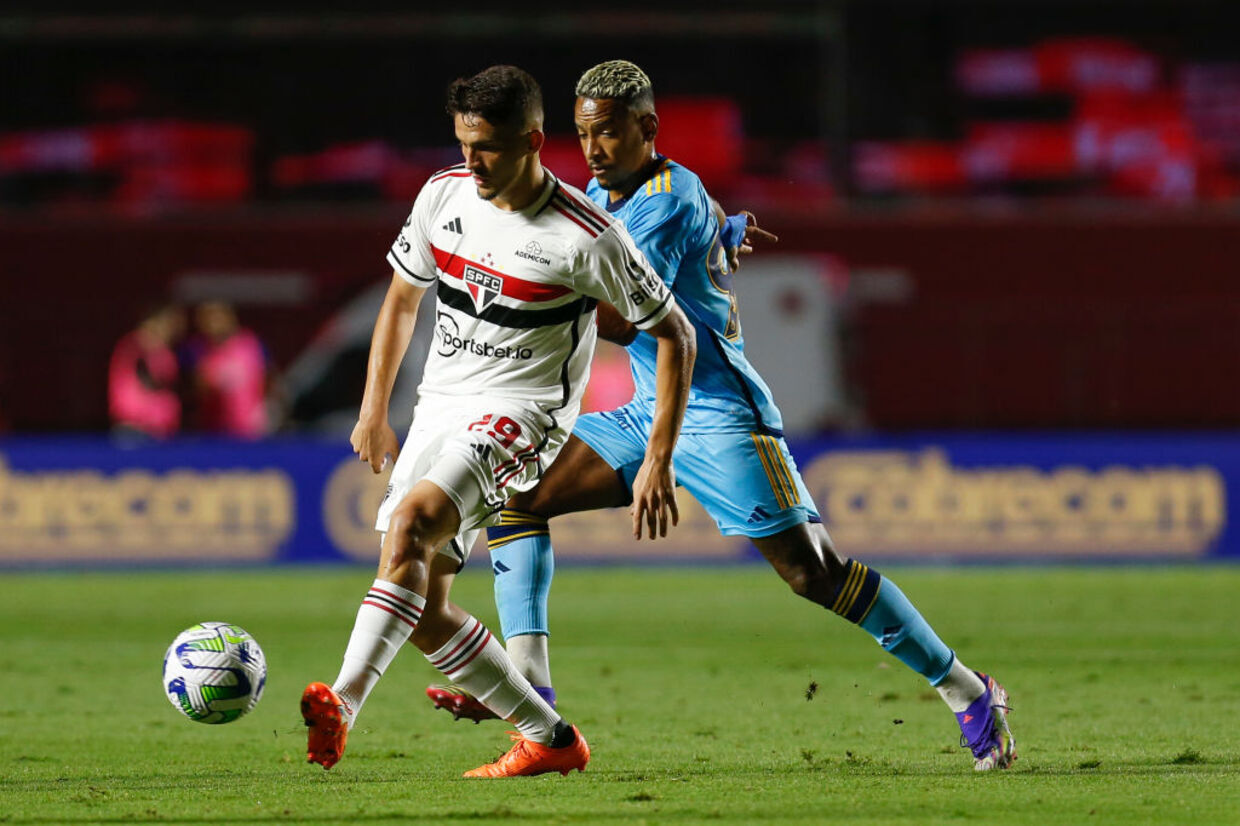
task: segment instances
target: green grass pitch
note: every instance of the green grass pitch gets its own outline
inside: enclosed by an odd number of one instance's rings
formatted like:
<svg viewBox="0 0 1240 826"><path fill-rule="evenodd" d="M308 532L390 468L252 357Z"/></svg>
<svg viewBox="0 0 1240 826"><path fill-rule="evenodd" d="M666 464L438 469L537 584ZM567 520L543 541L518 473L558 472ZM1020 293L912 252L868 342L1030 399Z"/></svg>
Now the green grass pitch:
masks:
<svg viewBox="0 0 1240 826"><path fill-rule="evenodd" d="M889 572L965 662L994 672L1009 688L1020 758L1011 771L974 774L950 714L924 682L879 649L865 633L791 595L771 571L758 566L716 569L562 568L553 593L553 665L563 713L585 731L595 754L586 773L500 781L463 780L461 772L497 756L507 744L504 724L455 723L427 706L422 688L436 676L415 649L407 648L372 695L341 763L330 772L306 763L297 701L306 681L334 678L358 602L373 576L362 568L0 575L0 823L47 823L757 823L1219 824L1240 822L1240 568L888 568ZM179 630L200 620L235 621L257 636L270 662L267 692L255 712L232 725L205 726L180 718L161 693L159 673L163 650ZM458 581L457 600L496 628L486 567L475 562Z"/></svg>

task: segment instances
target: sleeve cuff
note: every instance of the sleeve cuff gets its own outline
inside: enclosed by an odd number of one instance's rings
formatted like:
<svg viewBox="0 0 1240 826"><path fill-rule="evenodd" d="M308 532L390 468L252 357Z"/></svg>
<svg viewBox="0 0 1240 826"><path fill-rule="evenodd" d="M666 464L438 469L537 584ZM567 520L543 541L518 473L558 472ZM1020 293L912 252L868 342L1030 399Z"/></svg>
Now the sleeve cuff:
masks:
<svg viewBox="0 0 1240 826"><path fill-rule="evenodd" d="M394 250L389 250L387 260L392 266L395 272L408 282L415 285L424 287L434 283L437 279L433 277L431 278L425 278L413 272L402 262Z"/></svg>
<svg viewBox="0 0 1240 826"><path fill-rule="evenodd" d="M665 293L663 300L650 312L639 319L632 322L640 329L646 330L656 325L666 317L670 312L674 302L670 290Z"/></svg>

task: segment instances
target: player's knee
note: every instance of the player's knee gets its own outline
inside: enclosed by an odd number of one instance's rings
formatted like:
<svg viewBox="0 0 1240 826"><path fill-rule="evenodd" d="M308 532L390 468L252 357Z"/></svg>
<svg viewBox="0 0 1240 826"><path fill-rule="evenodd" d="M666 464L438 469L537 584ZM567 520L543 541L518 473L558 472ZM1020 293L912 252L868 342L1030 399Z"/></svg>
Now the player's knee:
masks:
<svg viewBox="0 0 1240 826"><path fill-rule="evenodd" d="M838 589L837 582L843 570L824 530L818 530L820 526L803 524L768 539L754 540L764 555L796 595L819 604L825 604Z"/></svg>
<svg viewBox="0 0 1240 826"><path fill-rule="evenodd" d="M803 598L821 604L825 602L833 591L833 585L831 577L825 566L812 561L807 561L802 563L788 567L782 571L784 579L794 593Z"/></svg>
<svg viewBox="0 0 1240 826"><path fill-rule="evenodd" d="M401 546L405 559L428 561L436 550L436 519L429 509L415 501L406 501L398 505L392 514L389 526L389 531Z"/></svg>

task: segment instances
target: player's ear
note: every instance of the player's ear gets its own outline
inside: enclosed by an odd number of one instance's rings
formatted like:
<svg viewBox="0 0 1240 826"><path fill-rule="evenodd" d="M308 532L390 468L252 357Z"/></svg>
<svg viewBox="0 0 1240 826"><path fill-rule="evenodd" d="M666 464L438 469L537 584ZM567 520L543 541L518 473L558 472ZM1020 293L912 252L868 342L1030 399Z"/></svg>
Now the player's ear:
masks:
<svg viewBox="0 0 1240 826"><path fill-rule="evenodd" d="M535 129L527 133L528 149L529 153L536 153L540 152L545 142L545 135L541 130Z"/></svg>
<svg viewBox="0 0 1240 826"><path fill-rule="evenodd" d="M657 136L659 124L659 120L656 112L651 112L641 116L639 121L644 142L653 142Z"/></svg>

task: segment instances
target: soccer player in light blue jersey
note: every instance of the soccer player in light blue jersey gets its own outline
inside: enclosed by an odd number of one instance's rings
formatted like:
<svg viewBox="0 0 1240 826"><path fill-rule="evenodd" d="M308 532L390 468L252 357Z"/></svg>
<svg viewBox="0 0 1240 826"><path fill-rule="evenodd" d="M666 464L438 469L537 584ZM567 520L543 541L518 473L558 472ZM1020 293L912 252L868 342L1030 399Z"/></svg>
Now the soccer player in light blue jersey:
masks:
<svg viewBox="0 0 1240 826"><path fill-rule="evenodd" d="M593 177L586 194L623 222L646 257L667 283L694 326L699 346L687 410L672 460L677 479L703 506L725 535L746 535L795 593L864 628L885 649L932 684L954 713L978 771L1009 767L1017 753L1007 721L1007 693L991 676L968 669L938 636L894 582L860 562L838 555L783 439L781 415L765 382L746 358L732 282L737 250L771 238L748 213L725 219L694 173L654 149L659 124L649 79L637 65L617 59L597 65L583 74L576 87L575 122L581 146ZM510 500L498 526L487 530L502 630L512 660L549 703L556 701L549 670L547 601L554 567L548 519L561 514L630 504L633 479L643 459L656 395L655 340L599 305L600 335L628 346L635 385L634 400L615 411L583 415L562 452L534 489ZM494 716L466 693L456 688L431 686L427 693L438 707L477 720ZM666 536L667 524L651 520L650 535Z"/></svg>

